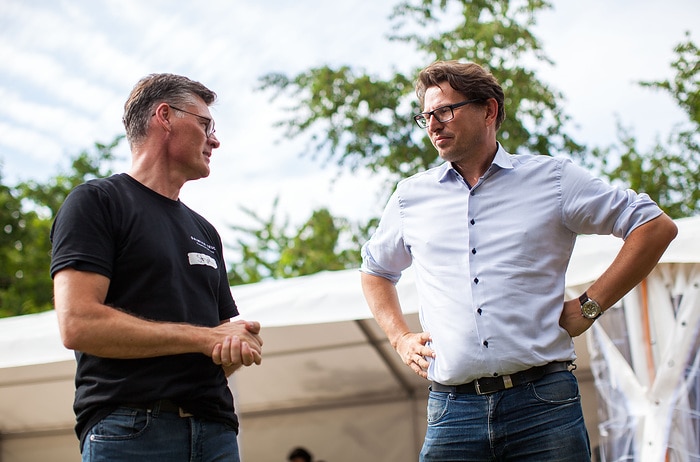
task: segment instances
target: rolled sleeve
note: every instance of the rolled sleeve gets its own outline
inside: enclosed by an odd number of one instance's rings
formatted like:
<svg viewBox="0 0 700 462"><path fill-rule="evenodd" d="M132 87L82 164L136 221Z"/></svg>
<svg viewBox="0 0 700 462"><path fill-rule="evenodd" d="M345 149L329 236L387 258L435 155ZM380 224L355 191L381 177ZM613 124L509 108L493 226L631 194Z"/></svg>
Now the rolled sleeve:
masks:
<svg viewBox="0 0 700 462"><path fill-rule="evenodd" d="M658 206L647 194L639 193L629 189L625 190L613 186L598 178L593 177L589 172L567 160L562 165L561 187L562 191L564 220L568 227L578 234L598 234L605 235L610 234L625 239L637 227L659 216L663 212Z"/></svg>
<svg viewBox="0 0 700 462"><path fill-rule="evenodd" d="M360 272L388 279L395 284L399 281L402 271L410 266L412 261L410 250L406 247L401 230L401 217L398 195L395 191L385 209L377 229L372 238L363 245L361 250L362 262Z"/></svg>

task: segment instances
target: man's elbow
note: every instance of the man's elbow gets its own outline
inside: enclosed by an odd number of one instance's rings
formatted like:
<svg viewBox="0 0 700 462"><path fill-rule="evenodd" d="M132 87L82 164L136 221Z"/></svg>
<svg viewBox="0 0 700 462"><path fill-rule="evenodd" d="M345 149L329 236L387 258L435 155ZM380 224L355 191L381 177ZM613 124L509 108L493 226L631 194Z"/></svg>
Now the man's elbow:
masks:
<svg viewBox="0 0 700 462"><path fill-rule="evenodd" d="M78 350L82 351L84 348L83 344L88 330L80 319L70 315L57 308L59 331L63 346L68 349L73 350Z"/></svg>
<svg viewBox="0 0 700 462"><path fill-rule="evenodd" d="M657 229L656 230L656 234L659 240L666 243L667 246L677 236L678 232L678 228L675 222L666 214L662 214L656 221L655 219Z"/></svg>
<svg viewBox="0 0 700 462"><path fill-rule="evenodd" d="M63 346L68 349L73 350L79 350L80 340L80 335L78 330L70 325L60 324L59 329Z"/></svg>

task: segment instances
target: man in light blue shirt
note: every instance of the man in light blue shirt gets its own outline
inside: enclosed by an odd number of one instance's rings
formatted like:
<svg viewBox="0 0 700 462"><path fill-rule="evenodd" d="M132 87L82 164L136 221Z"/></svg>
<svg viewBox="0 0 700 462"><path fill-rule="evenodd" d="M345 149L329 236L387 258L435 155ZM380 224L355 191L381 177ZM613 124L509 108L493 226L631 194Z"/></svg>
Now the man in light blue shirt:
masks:
<svg viewBox="0 0 700 462"><path fill-rule="evenodd" d="M598 316L641 281L653 268L676 233L676 226L647 195L612 187L566 159L534 155L510 155L497 143L496 134L505 116L503 91L493 76L476 64L452 62L435 62L420 73L415 90L424 111L414 119L427 133L445 164L401 181L390 199L374 236L363 247L362 286L371 311L405 364L432 382L428 408L428 428L421 456L421 461L589 461L590 449L576 382L568 367L575 358L572 338L587 330ZM564 301L566 271L577 234L612 234L626 240L617 258L608 269L579 299ZM414 266L420 302L420 316L423 332L411 332L403 316L394 285L408 266Z"/></svg>

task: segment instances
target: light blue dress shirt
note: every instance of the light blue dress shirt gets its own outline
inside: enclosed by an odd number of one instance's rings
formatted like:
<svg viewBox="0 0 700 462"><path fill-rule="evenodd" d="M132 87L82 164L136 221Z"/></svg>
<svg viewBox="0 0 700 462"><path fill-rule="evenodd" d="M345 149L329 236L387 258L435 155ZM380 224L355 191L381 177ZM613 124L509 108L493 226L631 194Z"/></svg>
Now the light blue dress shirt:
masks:
<svg viewBox="0 0 700 462"><path fill-rule="evenodd" d="M403 270L413 264L420 303L419 311L422 328L431 334L435 359L430 361L427 378L447 385L467 383L479 377L509 374L554 361L575 360L573 340L559 324L564 301L565 275L576 237L580 234L612 234L624 239L636 227L660 215L663 211L646 195L613 187L564 158L535 155L510 155L500 145L490 168L471 189L449 162L399 182L387 205L375 234L362 248L363 261L361 271L397 282Z"/></svg>

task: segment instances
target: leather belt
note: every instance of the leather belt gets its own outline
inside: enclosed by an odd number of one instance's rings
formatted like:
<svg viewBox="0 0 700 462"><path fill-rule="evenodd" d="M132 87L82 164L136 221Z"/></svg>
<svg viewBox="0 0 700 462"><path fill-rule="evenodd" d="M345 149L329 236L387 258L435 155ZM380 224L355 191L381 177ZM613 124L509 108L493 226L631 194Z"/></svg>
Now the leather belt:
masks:
<svg viewBox="0 0 700 462"><path fill-rule="evenodd" d="M432 382L430 389L437 392L444 392L460 394L472 394L481 395L493 393L538 380L548 374L568 370L571 362L553 362L542 366L538 366L522 371L513 374L493 377L486 377L480 378L468 383L453 386L445 385L436 382Z"/></svg>
<svg viewBox="0 0 700 462"><path fill-rule="evenodd" d="M128 403L123 406L142 410L175 413L184 418L187 417L193 417L193 414L186 411L176 403L170 400L160 400L149 403Z"/></svg>

